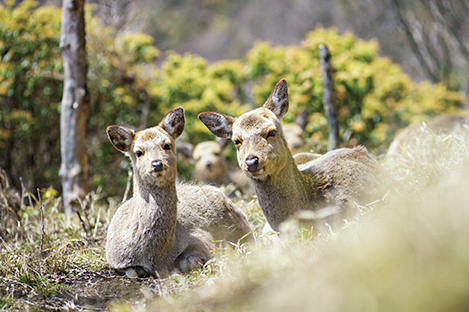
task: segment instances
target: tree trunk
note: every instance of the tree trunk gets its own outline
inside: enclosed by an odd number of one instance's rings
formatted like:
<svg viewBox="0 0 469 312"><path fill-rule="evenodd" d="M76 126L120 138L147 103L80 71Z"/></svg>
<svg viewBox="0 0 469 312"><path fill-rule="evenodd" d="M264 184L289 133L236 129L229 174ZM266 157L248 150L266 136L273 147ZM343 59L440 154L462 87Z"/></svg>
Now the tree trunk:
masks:
<svg viewBox="0 0 469 312"><path fill-rule="evenodd" d="M64 66L64 89L61 110L61 153L62 161L60 173L62 178L64 210L67 216L71 217L78 205L78 200L85 197L89 190L89 168L85 145L86 141L86 128L89 105L89 95L87 87L87 69L84 12L84 0L63 0L62 25L61 41L60 46L62 50Z"/></svg>
<svg viewBox="0 0 469 312"><path fill-rule="evenodd" d="M336 110L335 105L333 94L333 80L332 75L333 69L331 63L331 55L326 45L320 45L319 48L320 52L321 66L323 74L323 99L326 115L328 121L329 131L328 151L338 148L339 142L339 129Z"/></svg>

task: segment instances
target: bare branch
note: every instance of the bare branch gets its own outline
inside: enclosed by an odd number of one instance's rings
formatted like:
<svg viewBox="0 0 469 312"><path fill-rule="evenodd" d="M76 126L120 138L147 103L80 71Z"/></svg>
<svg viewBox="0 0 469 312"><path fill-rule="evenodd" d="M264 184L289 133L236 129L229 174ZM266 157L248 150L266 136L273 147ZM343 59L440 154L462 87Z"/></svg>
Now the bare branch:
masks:
<svg viewBox="0 0 469 312"><path fill-rule="evenodd" d="M393 10L395 14L397 19L401 25L403 29L412 51L417 60L429 79L433 82L438 82L438 79L431 69L425 58L413 33L412 28L408 21L403 14L403 9L400 0L391 0L390 2L394 10Z"/></svg>

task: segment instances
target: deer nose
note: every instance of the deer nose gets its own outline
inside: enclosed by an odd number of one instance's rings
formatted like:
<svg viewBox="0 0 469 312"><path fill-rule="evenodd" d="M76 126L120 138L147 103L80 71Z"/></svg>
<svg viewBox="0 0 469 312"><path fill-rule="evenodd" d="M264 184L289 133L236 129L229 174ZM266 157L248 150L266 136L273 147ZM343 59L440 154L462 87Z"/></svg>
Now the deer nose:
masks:
<svg viewBox="0 0 469 312"><path fill-rule="evenodd" d="M163 170L163 164L161 160L156 160L152 161L152 167L155 172L158 172Z"/></svg>
<svg viewBox="0 0 469 312"><path fill-rule="evenodd" d="M212 162L210 161L206 161L206 167L210 168L211 166L212 168Z"/></svg>
<svg viewBox="0 0 469 312"><path fill-rule="evenodd" d="M248 157L245 161L246 167L249 172L254 172L258 170L259 166L259 158L255 156L248 156Z"/></svg>

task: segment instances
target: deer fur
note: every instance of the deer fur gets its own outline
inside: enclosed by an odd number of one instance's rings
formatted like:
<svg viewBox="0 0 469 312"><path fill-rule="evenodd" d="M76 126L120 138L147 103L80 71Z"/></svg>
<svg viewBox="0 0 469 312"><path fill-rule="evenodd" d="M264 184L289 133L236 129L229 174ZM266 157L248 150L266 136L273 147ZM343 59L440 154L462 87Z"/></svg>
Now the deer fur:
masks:
<svg viewBox="0 0 469 312"><path fill-rule="evenodd" d="M281 223L300 210L317 210L326 206L335 205L342 211L346 210L353 202L364 203L371 199L375 199L382 195L387 190L382 181L387 175L378 162L368 154L365 147L357 147L352 149L344 148L332 151L319 157L313 154L308 157L304 157L296 163L287 145L281 122L289 107L287 81L283 79L277 83L270 96L263 106L245 113L236 118L215 112L208 112L199 114L199 118L208 128L215 135L222 138L230 138L236 146L239 165L250 178L254 185L259 202L267 221L273 230L278 231Z"/></svg>
<svg viewBox="0 0 469 312"><path fill-rule="evenodd" d="M136 132L124 126L111 126L107 128L108 137L117 150L129 154L133 168L133 197L122 204L115 213L108 228L106 248L106 259L112 268L131 277L148 275L159 276L166 276L175 269L184 272L200 266L212 257L211 252L215 246L215 241L224 240L236 243L245 236L252 239L250 226L243 212L238 208L217 188L210 186L199 186L183 184L176 185L177 170L176 166L175 141L183 131L185 123L183 107L179 107L169 112L158 126Z"/></svg>

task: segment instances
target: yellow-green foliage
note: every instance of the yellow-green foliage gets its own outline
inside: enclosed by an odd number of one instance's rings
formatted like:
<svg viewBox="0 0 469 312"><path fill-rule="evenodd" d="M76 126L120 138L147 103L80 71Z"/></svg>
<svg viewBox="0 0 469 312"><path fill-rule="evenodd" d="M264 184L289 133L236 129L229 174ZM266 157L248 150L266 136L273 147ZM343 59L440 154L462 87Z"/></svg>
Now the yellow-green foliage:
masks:
<svg viewBox="0 0 469 312"><path fill-rule="evenodd" d="M6 6L0 4L0 156L0 166L5 168L18 184L19 177L23 177L29 186L50 184L57 180L60 163L60 158L54 157L54 152L58 151L59 112L59 104L63 87L62 79L58 73L62 70L61 53L59 48L61 15L59 10L50 7L36 8L36 4L31 1L26 1L13 8L13 2L9 2ZM42 155L46 160L39 164L36 155Z"/></svg>
<svg viewBox="0 0 469 312"><path fill-rule="evenodd" d="M152 109L151 124L156 124L169 110L182 105L186 112L186 124L185 139L195 144L203 140L214 139L204 125L198 121L197 116L200 112L214 110L229 114L240 114L246 110L240 106L241 86L245 80L243 73L243 64L239 61L224 61L211 64L206 60L199 56L188 54L183 55L175 54L169 54L158 69L153 72L153 78L149 89L152 96Z"/></svg>
<svg viewBox="0 0 469 312"><path fill-rule="evenodd" d="M148 117L148 126L156 125L168 111L179 106L184 106L186 120L185 131L180 139L195 145L202 141L212 140L215 138L197 118L199 112L210 111L216 111L231 115L238 115L246 111L247 107L240 103L246 103L246 96L242 88L246 80L243 70L244 65L241 61L235 60L222 61L211 64L200 56L188 54L182 55L171 53L164 60L159 68L154 68L151 74L152 78L148 88L151 98L150 113ZM186 178L191 178L191 168L181 164L178 168L180 174ZM227 149L227 156L233 160L236 154L232 145Z"/></svg>
<svg viewBox="0 0 469 312"><path fill-rule="evenodd" d="M29 188L46 187L53 184L56 189L60 187L58 172L60 167L60 108L63 86L63 71L60 47L61 23L61 9L50 6L38 8L35 1L24 1L14 7L12 2L7 6L0 6L0 107L0 167L4 167L18 188L19 178L23 176ZM90 167L93 186L106 184L111 189L115 186L116 176L108 167L115 165L115 150L106 144L105 127L115 123L126 124L138 127L143 123L142 110L149 96L146 89L151 78L146 71L160 53L153 43L153 38L142 33L131 33L118 34L115 29L101 26L97 17L93 16L93 6L87 6L86 13L87 48L89 68L88 77L88 86L91 96L91 103L88 123L89 149L92 163ZM120 175L120 186L126 181L125 176Z"/></svg>

